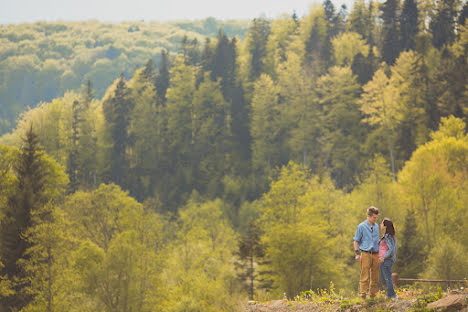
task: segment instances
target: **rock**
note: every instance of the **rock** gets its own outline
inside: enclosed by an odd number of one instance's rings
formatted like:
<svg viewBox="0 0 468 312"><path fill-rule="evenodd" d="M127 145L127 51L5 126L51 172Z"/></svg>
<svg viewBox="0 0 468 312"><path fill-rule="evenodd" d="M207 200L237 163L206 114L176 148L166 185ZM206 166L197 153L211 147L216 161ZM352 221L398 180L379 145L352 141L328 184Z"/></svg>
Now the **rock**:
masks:
<svg viewBox="0 0 468 312"><path fill-rule="evenodd" d="M285 299L281 300L273 300L267 305L270 307L275 308L280 307L285 303L288 301Z"/></svg>
<svg viewBox="0 0 468 312"><path fill-rule="evenodd" d="M450 295L437 301L431 303L426 307L429 309L435 309L438 311L453 310L455 309L462 310L463 307L466 306L466 301L468 297L468 296L464 295L456 294L458 295Z"/></svg>

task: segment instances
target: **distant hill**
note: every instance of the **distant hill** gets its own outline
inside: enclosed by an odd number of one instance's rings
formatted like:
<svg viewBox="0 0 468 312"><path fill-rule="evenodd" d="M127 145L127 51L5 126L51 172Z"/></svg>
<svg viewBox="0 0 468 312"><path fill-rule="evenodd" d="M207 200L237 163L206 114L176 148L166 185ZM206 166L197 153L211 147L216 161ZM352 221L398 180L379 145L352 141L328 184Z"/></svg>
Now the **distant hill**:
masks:
<svg viewBox="0 0 468 312"><path fill-rule="evenodd" d="M170 54L174 54L180 47L185 35L190 43L194 40L201 46L207 37L215 37L220 28L230 37L237 36L243 40L248 29L249 21L220 21L213 18L198 21L185 21L161 23L155 22L142 22L102 23L97 21L75 22L45 22L4 25L0 26L0 134L11 129L17 116L28 107L33 107L42 101L49 101L64 94L66 90L78 89L89 79L93 83L97 97L101 97L106 89L121 72L128 77L132 75L135 69L145 63L151 58L157 66L162 51L166 49Z"/></svg>

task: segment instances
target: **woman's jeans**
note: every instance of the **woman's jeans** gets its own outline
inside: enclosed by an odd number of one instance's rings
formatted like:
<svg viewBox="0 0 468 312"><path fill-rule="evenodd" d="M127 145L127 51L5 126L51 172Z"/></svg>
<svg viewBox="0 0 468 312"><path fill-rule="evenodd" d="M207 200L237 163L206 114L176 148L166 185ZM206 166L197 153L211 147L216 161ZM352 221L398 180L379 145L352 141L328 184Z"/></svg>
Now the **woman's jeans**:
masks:
<svg viewBox="0 0 468 312"><path fill-rule="evenodd" d="M389 298L396 297L396 295L393 284L392 277L392 270L393 260L389 259L385 259L383 263L380 264L380 268L382 279L383 277L383 282L387 288L387 297Z"/></svg>

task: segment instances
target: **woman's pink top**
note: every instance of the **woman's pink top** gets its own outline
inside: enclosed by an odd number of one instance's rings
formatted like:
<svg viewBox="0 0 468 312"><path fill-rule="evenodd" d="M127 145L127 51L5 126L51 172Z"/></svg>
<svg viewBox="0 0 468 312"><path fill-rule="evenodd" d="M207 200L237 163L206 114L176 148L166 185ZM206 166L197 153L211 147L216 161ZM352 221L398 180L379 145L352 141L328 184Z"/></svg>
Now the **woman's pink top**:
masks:
<svg viewBox="0 0 468 312"><path fill-rule="evenodd" d="M385 238L381 240L379 246L379 258L383 258L385 254L386 254L389 249Z"/></svg>

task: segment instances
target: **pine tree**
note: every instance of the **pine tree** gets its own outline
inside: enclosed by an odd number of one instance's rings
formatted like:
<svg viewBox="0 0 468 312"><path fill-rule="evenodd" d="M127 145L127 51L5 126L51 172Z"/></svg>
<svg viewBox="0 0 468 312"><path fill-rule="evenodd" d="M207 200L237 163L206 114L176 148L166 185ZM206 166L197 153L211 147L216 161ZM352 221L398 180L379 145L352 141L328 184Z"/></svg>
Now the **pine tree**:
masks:
<svg viewBox="0 0 468 312"><path fill-rule="evenodd" d="M417 228L417 224L414 211L408 210L405 219L403 230L399 236L398 234L399 239L398 254L396 265L399 276L405 278L417 278L424 268L420 265L424 262L424 253L423 251L424 245Z"/></svg>
<svg viewBox="0 0 468 312"><path fill-rule="evenodd" d="M434 18L430 21L430 30L433 36L433 46L439 49L445 45L452 44L455 38L455 24L458 13L458 0L439 0L435 10L435 14Z"/></svg>
<svg viewBox="0 0 468 312"><path fill-rule="evenodd" d="M199 43L197 39L195 38L190 41L187 36L188 35L184 35L183 40L182 38L180 50L182 55L183 55L185 63L188 65L198 65L200 61L200 56Z"/></svg>
<svg viewBox="0 0 468 312"><path fill-rule="evenodd" d="M400 33L401 41L401 47L403 51L413 50L415 47L415 38L418 33L419 26L418 21L418 13L417 2L414 0L404 0L403 8L400 19L400 27L401 35Z"/></svg>
<svg viewBox="0 0 468 312"><path fill-rule="evenodd" d="M354 2L353 8L349 16L347 21L348 25L350 31L358 33L363 38L367 41L369 40L370 30L372 26L371 16L368 9L366 8L365 1L361 0L358 0Z"/></svg>
<svg viewBox="0 0 468 312"><path fill-rule="evenodd" d="M110 97L104 101L103 106L104 115L107 122L109 131L112 139L112 158L110 161L110 168L109 177L111 181L125 188L125 178L129 167L126 155L126 151L129 144L128 129L130 114L133 105L129 96L130 92L125 81L123 73L118 80L115 89Z"/></svg>
<svg viewBox="0 0 468 312"><path fill-rule="evenodd" d="M246 41L247 48L251 56L249 77L251 81L255 81L260 75L263 71L263 60L267 53L266 47L267 45L267 40L270 33L270 23L268 20L261 18L255 18L249 30Z"/></svg>
<svg viewBox="0 0 468 312"><path fill-rule="evenodd" d="M354 75L356 75L357 79L357 80L361 85L365 85L366 83L372 79L373 73L373 67L371 63L368 60L362 53L357 53L359 54L356 54L351 65L351 68Z"/></svg>
<svg viewBox="0 0 468 312"><path fill-rule="evenodd" d="M169 71L169 57L168 53L165 49L161 54L161 60L159 66L158 72L155 79L155 86L157 91L157 95L159 100L158 102L160 103L164 106L166 103L166 94L167 90L169 87L169 78L170 80Z"/></svg>
<svg viewBox="0 0 468 312"><path fill-rule="evenodd" d="M466 0L464 5L459 15L458 20L458 30L460 33L460 28L466 24L466 20L468 17L468 3Z"/></svg>
<svg viewBox="0 0 468 312"><path fill-rule="evenodd" d="M393 65L395 61L398 57L401 50L400 45L400 41L398 20L399 18L397 14L399 5L399 0L387 0L381 7L383 24L382 29L383 44L382 51L382 58L388 65Z"/></svg>
<svg viewBox="0 0 468 312"><path fill-rule="evenodd" d="M18 181L15 193L8 199L8 207L5 220L1 223L1 235L2 239L1 260L4 266L0 275L9 277L8 279L15 282L13 287L15 294L5 298L0 298L0 306L6 311L17 311L28 304L33 298L32 295L24 291L30 283L26 277L25 273L17 262L22 259L27 259L26 250L32 245L22 236L32 225L32 212L39 209L48 201L48 197L46 193L46 183L47 173L41 158L43 154L39 145L39 140L37 135L33 131L32 123L23 140L23 144L17 161L14 165L15 170Z"/></svg>
<svg viewBox="0 0 468 312"><path fill-rule="evenodd" d="M145 65L142 75L145 79L149 81L153 81L155 78L155 76L154 63L152 59L149 59Z"/></svg>
<svg viewBox="0 0 468 312"><path fill-rule="evenodd" d="M257 276L255 267L255 263L257 263L259 258L263 257L264 253L263 250L263 246L261 243L261 232L258 226L253 219L248 224L246 233L241 236L239 243L239 248L238 255L242 263L240 266L242 272L238 275L242 282L247 282L247 287L249 295L249 300L254 300L255 283Z"/></svg>

